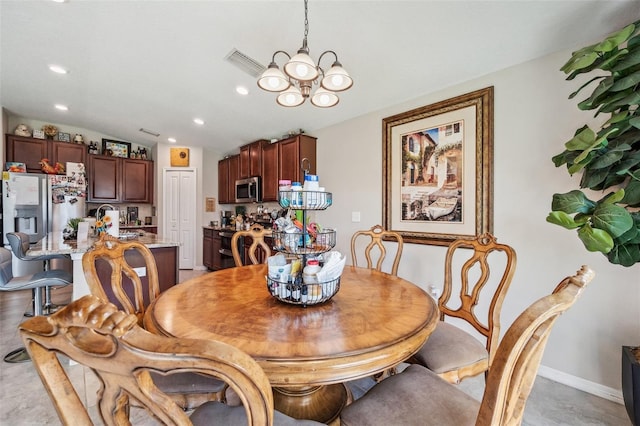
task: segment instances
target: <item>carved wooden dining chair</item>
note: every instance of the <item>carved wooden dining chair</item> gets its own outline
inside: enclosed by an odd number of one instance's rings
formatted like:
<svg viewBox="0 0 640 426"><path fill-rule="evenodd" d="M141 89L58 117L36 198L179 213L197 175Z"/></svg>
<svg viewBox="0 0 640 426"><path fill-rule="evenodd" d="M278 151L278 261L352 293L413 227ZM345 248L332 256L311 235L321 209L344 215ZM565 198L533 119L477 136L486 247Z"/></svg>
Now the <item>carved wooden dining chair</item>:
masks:
<svg viewBox="0 0 640 426"><path fill-rule="evenodd" d="M384 245L383 241L394 241L397 245L392 249L390 248L392 254L395 249L392 267L390 273L397 276L397 272L403 249L403 239L401 235L394 231L385 230L381 225L374 225L371 229L367 230L356 231L352 236L351 241L351 254L353 265L358 267L358 248L365 243L367 244L364 250L364 255L366 260L367 268L373 268L374 262L376 270L381 271L387 254L387 248L391 246ZM375 247L376 251L372 251Z"/></svg>
<svg viewBox="0 0 640 426"><path fill-rule="evenodd" d="M261 224L253 224L248 230L238 231L234 233L231 242L232 252L234 260L236 266L242 266L250 261L253 264L266 263L268 256L271 256L272 251L268 244L265 241L265 237L268 237L272 235L272 229L265 229ZM245 259L243 264L244 253L240 253L239 243L240 239L248 236L252 238L252 242L248 249L244 252L248 254L249 259ZM260 252L265 259L258 258Z"/></svg>
<svg viewBox="0 0 640 426"><path fill-rule="evenodd" d="M516 254L512 247L499 243L493 235L486 233L473 240L455 240L448 248L445 259L445 272L443 292L438 301L441 319L435 330L421 349L407 362L420 364L433 371L449 382L456 383L467 377L474 376L487 371L491 364L500 336L500 315L503 302L515 271L516 263ZM473 335L449 322L444 322L446 318L463 320L475 329L484 340L484 344ZM476 311L477 305L484 296L489 302L486 317L480 318ZM460 288L459 297L454 296L454 281Z"/></svg>
<svg viewBox="0 0 640 426"><path fill-rule="evenodd" d="M262 426L275 424L292 425L319 425L315 422L300 422L274 411L272 392L268 378L256 361L240 350L222 342L164 337L149 333L137 325L137 316L117 310L116 306L91 295L87 295L48 317L38 316L23 323L19 328L21 336L62 423L66 425L93 425L88 411L72 384L58 356L60 354L92 369L99 378L98 411L103 422L110 425L130 425L128 401L130 396L140 403L150 418L167 425L215 424L230 425L245 424ZM194 372L226 382L239 395L242 405L233 407L219 402L207 402L188 414L155 384L152 375L194 374Z"/></svg>
<svg viewBox="0 0 640 426"><path fill-rule="evenodd" d="M488 372L483 398L479 402L457 387L420 365L411 365L404 371L374 386L369 392L341 412L341 425L346 426L402 425L407 426L417 425L458 426L470 425L483 426L521 425L526 402L532 388L551 329L558 317L573 305L595 273L584 265L575 275L564 279L551 294L536 301L520 314L507 331L496 351L494 360Z"/></svg>
<svg viewBox="0 0 640 426"><path fill-rule="evenodd" d="M111 303L128 314L135 315L140 326L148 305L157 299L160 294L157 266L152 252L147 246L136 240L120 240L104 232L94 246L83 255L82 261L84 274L91 294ZM165 376L151 372L151 374L158 387L171 396L181 406L187 410L208 401L225 401L226 386L224 382L193 373ZM109 265L111 273L108 278L100 280L97 265L101 261ZM138 263L132 264L128 263L142 259L144 266L140 267ZM144 267L144 274L139 270Z"/></svg>

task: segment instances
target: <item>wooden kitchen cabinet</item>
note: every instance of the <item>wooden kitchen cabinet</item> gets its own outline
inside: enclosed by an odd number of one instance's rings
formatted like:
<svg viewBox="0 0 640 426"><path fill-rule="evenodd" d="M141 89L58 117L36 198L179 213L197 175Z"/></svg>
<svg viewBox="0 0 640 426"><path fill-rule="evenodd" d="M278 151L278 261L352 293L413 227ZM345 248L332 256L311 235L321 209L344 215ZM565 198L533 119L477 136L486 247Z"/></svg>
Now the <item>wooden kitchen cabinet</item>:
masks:
<svg viewBox="0 0 640 426"><path fill-rule="evenodd" d="M235 182L239 177L239 171L240 155L234 155L218 161L218 199L220 204L226 204L235 203Z"/></svg>
<svg viewBox="0 0 640 426"><path fill-rule="evenodd" d="M221 246L221 238L218 231L210 228L203 228L203 265L212 270L217 270L222 268L220 252Z"/></svg>
<svg viewBox="0 0 640 426"><path fill-rule="evenodd" d="M83 144L75 144L67 142L54 141L50 141L49 150L50 148L49 155L50 162L53 166L58 161L66 166L66 162L84 163L86 167L87 155L87 146Z"/></svg>
<svg viewBox="0 0 640 426"><path fill-rule="evenodd" d="M211 229L206 229L206 227L203 231L203 265L212 271L213 268L213 235L215 231Z"/></svg>
<svg viewBox="0 0 640 426"><path fill-rule="evenodd" d="M120 195L119 192L119 182L122 172L122 162L120 158L107 156L90 155L87 169L88 175L87 177L89 186L88 193L88 202L99 202L118 203Z"/></svg>
<svg viewBox="0 0 640 426"><path fill-rule="evenodd" d="M153 161L137 159L122 159L122 171L120 201L124 203L153 203Z"/></svg>
<svg viewBox="0 0 640 426"><path fill-rule="evenodd" d="M240 148L239 169L239 179L257 176L262 176L263 171L262 166L262 146L269 141L264 140L259 140L249 144L245 145Z"/></svg>
<svg viewBox="0 0 640 426"><path fill-rule="evenodd" d="M146 160L139 160L97 155L90 155L87 169L89 186L88 201L93 202L126 203L153 203L153 162Z"/></svg>
<svg viewBox="0 0 640 426"><path fill-rule="evenodd" d="M80 144L19 136L7 133L5 143L5 154L7 162L24 162L28 173L42 173L40 163L43 158L48 159L50 164L55 166L56 162L59 162L66 166L66 162L73 162L86 164L87 152L87 148L85 144Z"/></svg>
<svg viewBox="0 0 640 426"><path fill-rule="evenodd" d="M262 150L262 192L264 202L273 201L278 201L278 174L279 166L278 149L279 147L277 143L263 145Z"/></svg>
<svg viewBox="0 0 640 426"><path fill-rule="evenodd" d="M308 159L304 166L309 168L309 174L316 174L316 138L302 134L291 138L278 142L279 150L278 179L286 179L303 183L304 177L304 173L302 170L302 159Z"/></svg>

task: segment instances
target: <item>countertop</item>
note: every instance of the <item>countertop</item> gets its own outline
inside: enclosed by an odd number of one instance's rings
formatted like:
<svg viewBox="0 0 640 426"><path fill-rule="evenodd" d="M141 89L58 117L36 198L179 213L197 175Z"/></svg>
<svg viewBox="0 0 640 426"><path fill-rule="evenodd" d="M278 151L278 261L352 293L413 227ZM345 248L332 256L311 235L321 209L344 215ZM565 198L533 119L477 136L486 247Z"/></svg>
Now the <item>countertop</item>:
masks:
<svg viewBox="0 0 640 426"><path fill-rule="evenodd" d="M30 247L28 253L33 256L53 254L66 254L83 253L89 250L93 245L96 240L95 238L89 238L87 242L83 243L79 243L75 240L64 240L61 233L49 233L40 241ZM179 246L179 243L158 238L156 234L150 233L144 233L131 241L135 240L144 244L149 248L172 247Z"/></svg>
<svg viewBox="0 0 640 426"><path fill-rule="evenodd" d="M129 224L119 225L120 230L121 229L135 229L154 228L158 228L158 225L143 225Z"/></svg>

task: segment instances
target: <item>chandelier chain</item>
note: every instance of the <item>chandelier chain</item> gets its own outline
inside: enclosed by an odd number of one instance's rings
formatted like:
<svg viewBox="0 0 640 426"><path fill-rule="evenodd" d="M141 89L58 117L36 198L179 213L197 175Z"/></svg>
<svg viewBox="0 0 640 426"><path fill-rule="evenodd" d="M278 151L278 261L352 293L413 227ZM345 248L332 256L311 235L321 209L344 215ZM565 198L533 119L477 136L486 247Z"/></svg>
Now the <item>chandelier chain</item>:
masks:
<svg viewBox="0 0 640 426"><path fill-rule="evenodd" d="M308 17L308 0L304 0L305 10L305 21L304 23L305 27L304 36L305 42L307 39L309 26Z"/></svg>

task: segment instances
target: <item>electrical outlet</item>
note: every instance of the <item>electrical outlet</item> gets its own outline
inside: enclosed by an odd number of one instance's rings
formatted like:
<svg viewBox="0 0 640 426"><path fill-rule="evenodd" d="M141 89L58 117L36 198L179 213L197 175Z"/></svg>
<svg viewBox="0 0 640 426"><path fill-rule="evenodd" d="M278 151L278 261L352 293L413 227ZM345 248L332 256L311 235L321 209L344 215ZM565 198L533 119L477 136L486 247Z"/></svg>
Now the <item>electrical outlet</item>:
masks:
<svg viewBox="0 0 640 426"><path fill-rule="evenodd" d="M138 268L133 268L133 269L139 277L143 277L146 276L146 267L136 267Z"/></svg>
<svg viewBox="0 0 640 426"><path fill-rule="evenodd" d="M359 212L352 212L352 222L356 223L361 221L361 213Z"/></svg>

